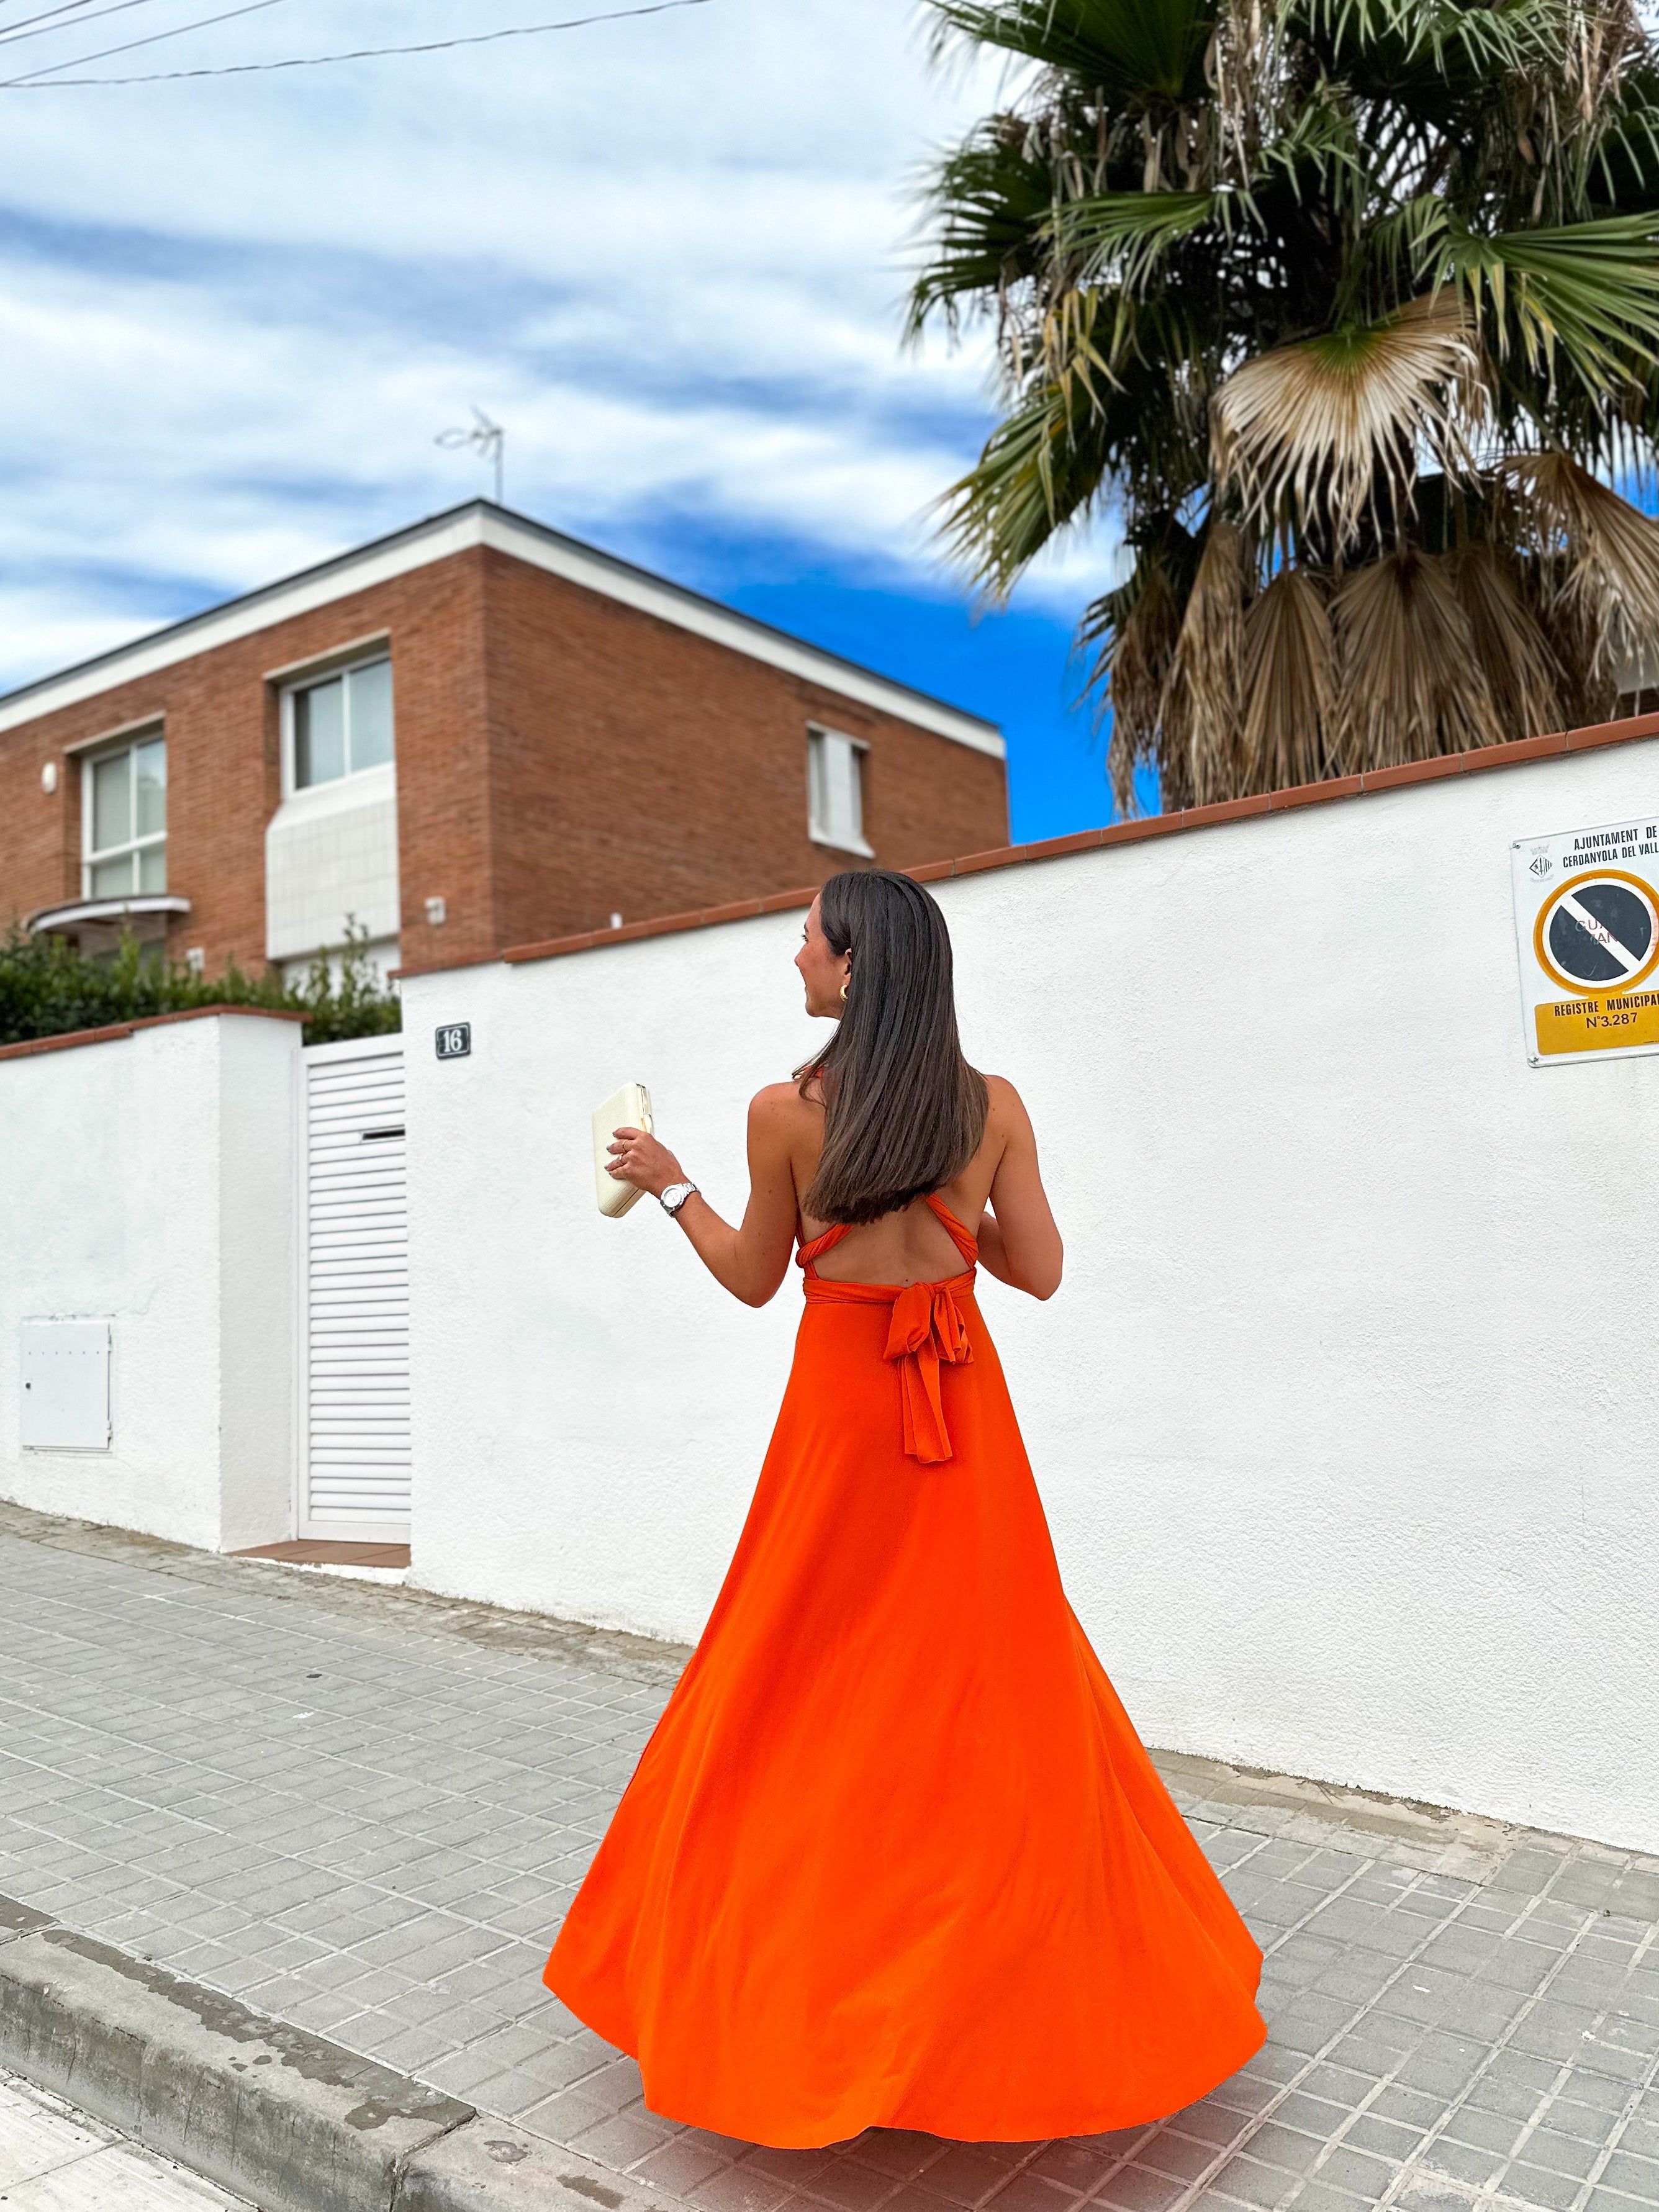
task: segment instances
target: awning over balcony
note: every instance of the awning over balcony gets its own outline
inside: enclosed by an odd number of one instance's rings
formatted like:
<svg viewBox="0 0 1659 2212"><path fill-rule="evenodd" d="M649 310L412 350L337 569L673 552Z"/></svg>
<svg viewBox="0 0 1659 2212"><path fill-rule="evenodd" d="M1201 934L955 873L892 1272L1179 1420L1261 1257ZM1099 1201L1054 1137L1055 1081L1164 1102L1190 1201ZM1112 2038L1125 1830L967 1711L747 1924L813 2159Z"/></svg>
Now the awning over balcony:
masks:
<svg viewBox="0 0 1659 2212"><path fill-rule="evenodd" d="M190 914L191 902L183 895L158 893L116 898L78 901L38 910L26 918L25 927L33 935L58 935L79 940L113 941L125 928L141 941L162 938L172 919Z"/></svg>

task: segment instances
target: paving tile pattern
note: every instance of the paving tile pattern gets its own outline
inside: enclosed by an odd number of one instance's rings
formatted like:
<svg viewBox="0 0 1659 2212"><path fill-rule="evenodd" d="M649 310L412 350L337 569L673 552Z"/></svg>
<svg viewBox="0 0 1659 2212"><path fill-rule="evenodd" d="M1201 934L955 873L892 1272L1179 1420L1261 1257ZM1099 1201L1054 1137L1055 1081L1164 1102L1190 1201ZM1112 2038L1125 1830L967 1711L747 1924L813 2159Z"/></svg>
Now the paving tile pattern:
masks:
<svg viewBox="0 0 1659 2212"><path fill-rule="evenodd" d="M1206 2101L1150 2128L1047 2144L956 2144L883 2130L823 2153L768 2151L668 2123L645 2109L637 2068L574 2020L538 1981L548 1946L684 1656L652 1646L80 1529L0 1507L0 1892L360 2051L715 2212L1187 2212L1189 2207L1309 2212L1455 2207L1475 2212L1627 2212L1659 2208L1659 1861L1573 1841L1489 1827L1448 1846L1400 1818L1310 1810L1292 1791L1212 1786L1191 1763L1165 1763L1176 1796L1267 1953L1267 2047Z"/></svg>

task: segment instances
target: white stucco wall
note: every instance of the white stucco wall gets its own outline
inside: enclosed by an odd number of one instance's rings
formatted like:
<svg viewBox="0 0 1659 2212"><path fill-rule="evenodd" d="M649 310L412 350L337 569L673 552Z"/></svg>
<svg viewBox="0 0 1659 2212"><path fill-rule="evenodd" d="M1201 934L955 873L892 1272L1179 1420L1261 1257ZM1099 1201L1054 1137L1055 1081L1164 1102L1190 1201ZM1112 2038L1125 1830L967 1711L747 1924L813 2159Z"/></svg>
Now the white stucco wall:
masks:
<svg viewBox="0 0 1659 2212"><path fill-rule="evenodd" d="M297 1023L240 1015L164 1023L118 1039L0 1061L0 1493L17 1503L218 1550L283 1538L292 1530L295 1060L301 1035ZM19 1328L26 1320L82 1318L112 1322L112 1437L107 1453L24 1451L19 1439Z"/></svg>
<svg viewBox="0 0 1659 2212"><path fill-rule="evenodd" d="M945 882L968 1053L1024 1092L1069 1255L1062 1291L1041 1307L985 1279L981 1303L1003 1353L1073 1601L1148 1741L1659 1850L1659 1425L1647 1374L1659 1313L1653 1184L1659 1149L1659 1060L1528 1067L1521 1029L1510 890L1512 838L1633 815L1659 805L1659 744L1632 744ZM791 957L802 917L792 913L516 967L489 965L406 981L415 1325L416 1577L432 1588L681 1638L698 1632L738 1529L783 1382L800 1297L793 1280L759 1316L724 1297L653 1206L606 1223L591 1199L588 1112L624 1079L649 1083L661 1132L719 1206L741 1206L744 1103L809 1048ZM472 1057L438 1063L434 1024L471 1020Z"/></svg>

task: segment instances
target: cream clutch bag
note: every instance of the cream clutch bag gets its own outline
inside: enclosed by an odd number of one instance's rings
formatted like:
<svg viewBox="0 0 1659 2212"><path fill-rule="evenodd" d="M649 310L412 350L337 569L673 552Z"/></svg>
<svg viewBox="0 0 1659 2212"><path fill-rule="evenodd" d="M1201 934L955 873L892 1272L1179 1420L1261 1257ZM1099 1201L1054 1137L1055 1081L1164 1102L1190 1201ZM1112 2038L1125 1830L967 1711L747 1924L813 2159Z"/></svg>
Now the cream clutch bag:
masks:
<svg viewBox="0 0 1659 2212"><path fill-rule="evenodd" d="M621 1218L645 1194L637 1186L616 1181L609 1173L610 1147L617 1128L630 1127L652 1133L653 1123L648 1092L643 1084L629 1082L595 1110L592 1118L594 1176L599 1210L606 1218Z"/></svg>

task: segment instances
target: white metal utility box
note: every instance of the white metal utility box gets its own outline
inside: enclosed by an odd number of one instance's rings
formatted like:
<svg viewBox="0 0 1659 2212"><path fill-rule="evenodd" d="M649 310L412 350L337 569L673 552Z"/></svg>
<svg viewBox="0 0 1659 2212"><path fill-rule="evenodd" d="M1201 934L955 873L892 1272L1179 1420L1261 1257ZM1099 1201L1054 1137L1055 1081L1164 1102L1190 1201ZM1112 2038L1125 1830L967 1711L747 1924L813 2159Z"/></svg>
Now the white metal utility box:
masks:
<svg viewBox="0 0 1659 2212"><path fill-rule="evenodd" d="M26 1450L107 1450L111 1443L110 1325L107 1320L84 1321L26 1321L20 1325L20 1443Z"/></svg>

